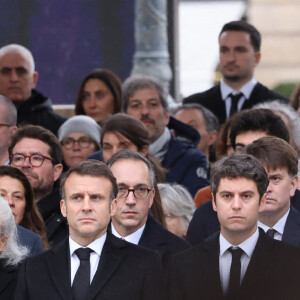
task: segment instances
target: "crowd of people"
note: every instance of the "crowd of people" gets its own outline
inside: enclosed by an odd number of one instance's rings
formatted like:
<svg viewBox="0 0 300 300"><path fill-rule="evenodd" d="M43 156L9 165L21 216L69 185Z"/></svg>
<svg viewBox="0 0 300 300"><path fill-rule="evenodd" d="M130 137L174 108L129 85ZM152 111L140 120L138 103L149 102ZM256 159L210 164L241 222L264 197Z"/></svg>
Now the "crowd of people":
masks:
<svg viewBox="0 0 300 300"><path fill-rule="evenodd" d="M261 35L255 27L243 21L233 21L224 25L219 36L220 70L223 76L219 84L206 91L189 96L173 111L168 110L167 96L159 80L145 75L132 75L122 83L119 77L109 70L94 69L83 79L76 98L74 116L68 119L54 112L50 99L36 90L38 76L31 51L20 45L13 44L0 47L0 299L128 299L132 300L257 299L300 299L300 211L300 184L298 180L300 145L299 86L290 100L270 90L255 79L254 71L260 60Z"/></svg>

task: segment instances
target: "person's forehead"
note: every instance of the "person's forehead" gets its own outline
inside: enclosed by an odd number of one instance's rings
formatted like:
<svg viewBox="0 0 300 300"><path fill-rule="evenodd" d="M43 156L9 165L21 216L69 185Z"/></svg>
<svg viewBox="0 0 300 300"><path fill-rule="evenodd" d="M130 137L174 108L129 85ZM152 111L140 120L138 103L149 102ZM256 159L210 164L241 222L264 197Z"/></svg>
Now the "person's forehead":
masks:
<svg viewBox="0 0 300 300"><path fill-rule="evenodd" d="M80 174L76 172L72 172L66 179L65 182L65 186L71 193L78 192L88 191L92 193L104 193L111 190L112 184L110 180L107 177L103 176L95 176L87 174Z"/></svg>
<svg viewBox="0 0 300 300"><path fill-rule="evenodd" d="M284 166L283 166L276 168L275 169L269 166L264 166L265 170L268 175L269 176L280 175L285 176L289 176L288 172L288 168Z"/></svg>
<svg viewBox="0 0 300 300"><path fill-rule="evenodd" d="M227 177L222 177L220 180L218 187L218 192L227 191L238 191L236 192L250 191L250 190L256 193L258 193L257 183L252 179L246 177L240 176L239 176L235 178Z"/></svg>
<svg viewBox="0 0 300 300"><path fill-rule="evenodd" d="M225 31L220 35L219 42L220 46L222 46L222 44L232 43L234 44L247 45L251 44L251 40L250 35L248 32L242 31Z"/></svg>
<svg viewBox="0 0 300 300"><path fill-rule="evenodd" d="M3 67L9 67L13 68L20 67L29 67L31 63L31 61L28 54L20 52L21 51L11 51L13 52L9 52L3 53L0 57L0 66Z"/></svg>
<svg viewBox="0 0 300 300"><path fill-rule="evenodd" d="M160 100L159 93L155 88L141 88L139 89L138 89L131 94L131 96L129 96L129 100L133 101L134 100L142 100L155 99Z"/></svg>
<svg viewBox="0 0 300 300"><path fill-rule="evenodd" d="M147 166L143 161L139 160L125 159L121 159L123 160L119 160L112 165L111 168L113 174L116 178L118 185L122 180L122 183L130 185L145 184L150 184L150 171Z"/></svg>
<svg viewBox="0 0 300 300"><path fill-rule="evenodd" d="M46 143L41 140L37 139L24 137L19 141L18 141L13 149L13 152L18 151L18 153L33 153L38 152L48 154L50 149L50 146Z"/></svg>
<svg viewBox="0 0 300 300"><path fill-rule="evenodd" d="M176 118L180 120L181 119L187 121L195 121L198 123L202 123L202 125L206 125L204 115L202 111L197 109L192 108L190 109L183 109L178 111L175 115Z"/></svg>

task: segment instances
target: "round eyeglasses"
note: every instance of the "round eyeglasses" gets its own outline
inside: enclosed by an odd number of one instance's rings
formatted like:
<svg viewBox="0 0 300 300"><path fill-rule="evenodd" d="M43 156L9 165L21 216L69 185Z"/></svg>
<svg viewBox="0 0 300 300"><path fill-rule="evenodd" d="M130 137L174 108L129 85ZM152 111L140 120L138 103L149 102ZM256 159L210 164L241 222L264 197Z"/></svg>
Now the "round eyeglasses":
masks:
<svg viewBox="0 0 300 300"><path fill-rule="evenodd" d="M73 148L75 143L78 143L79 147L83 149L86 148L88 148L92 142L91 138L87 136L83 136L78 139L70 138L66 138L62 141L62 145L65 149L69 150Z"/></svg>
<svg viewBox="0 0 300 300"><path fill-rule="evenodd" d="M19 154L14 154L10 156L10 160L11 164L17 167L21 167L28 156L30 164L34 167L40 167L43 163L45 159L50 160L52 163L52 159L48 157L44 156L40 154L34 154L26 156L27 155Z"/></svg>
<svg viewBox="0 0 300 300"><path fill-rule="evenodd" d="M140 187L132 189L131 189L124 187L119 187L118 189L117 198L124 198L128 197L129 193L132 192L133 192L134 197L137 199L143 199L147 197L152 189L151 189L144 187Z"/></svg>

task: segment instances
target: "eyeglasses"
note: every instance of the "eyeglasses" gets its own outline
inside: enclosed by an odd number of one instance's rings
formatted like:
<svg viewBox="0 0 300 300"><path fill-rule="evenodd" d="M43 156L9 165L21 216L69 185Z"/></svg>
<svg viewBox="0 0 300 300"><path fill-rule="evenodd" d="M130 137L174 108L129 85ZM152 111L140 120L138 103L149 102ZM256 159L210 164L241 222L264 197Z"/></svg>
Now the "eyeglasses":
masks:
<svg viewBox="0 0 300 300"><path fill-rule="evenodd" d="M67 138L62 141L62 145L65 149L69 150L73 148L75 143L78 143L79 147L85 149L83 148L88 148L92 142L91 138L87 136L83 136L85 137L80 137L80 138L76 140L72 138Z"/></svg>
<svg viewBox="0 0 300 300"><path fill-rule="evenodd" d="M144 187L139 187L134 189L130 189L125 187L119 187L118 190L117 197L120 198L125 198L130 194L128 193L133 192L134 197L137 199L143 199L147 197L152 189L151 189Z"/></svg>
<svg viewBox="0 0 300 300"><path fill-rule="evenodd" d="M10 161L13 165L17 167L21 167L28 156L29 160L30 164L34 167L40 167L43 163L46 158L52 162L52 159L48 157L44 156L40 154L34 154L27 156L22 154L14 154L10 156Z"/></svg>

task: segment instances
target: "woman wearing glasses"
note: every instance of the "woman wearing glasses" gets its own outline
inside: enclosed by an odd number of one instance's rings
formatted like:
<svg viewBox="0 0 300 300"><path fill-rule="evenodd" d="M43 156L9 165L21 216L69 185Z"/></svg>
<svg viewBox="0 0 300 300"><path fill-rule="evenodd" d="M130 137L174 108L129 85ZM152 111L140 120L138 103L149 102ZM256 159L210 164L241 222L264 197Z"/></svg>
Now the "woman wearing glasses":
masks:
<svg viewBox="0 0 300 300"><path fill-rule="evenodd" d="M74 116L69 119L64 123L60 126L58 133L58 138L62 146L63 154L63 158L66 169L70 167L74 166L87 159L88 156L94 152L100 149L100 137L101 129L95 120L90 117L86 116Z"/></svg>

